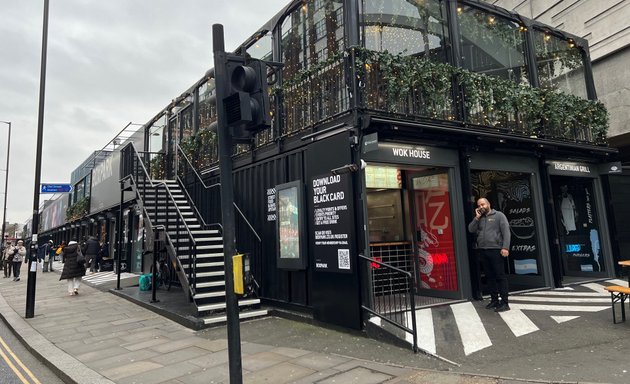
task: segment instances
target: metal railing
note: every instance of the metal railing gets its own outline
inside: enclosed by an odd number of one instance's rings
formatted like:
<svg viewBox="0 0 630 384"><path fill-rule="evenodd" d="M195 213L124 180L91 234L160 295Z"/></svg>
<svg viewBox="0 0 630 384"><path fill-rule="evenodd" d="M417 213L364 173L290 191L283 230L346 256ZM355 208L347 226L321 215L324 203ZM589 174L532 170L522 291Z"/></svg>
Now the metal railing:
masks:
<svg viewBox="0 0 630 384"><path fill-rule="evenodd" d="M159 225L158 212L165 214L164 226L166 230L167 243L170 249L169 255L171 259L178 267L178 276L183 286L193 297L196 291L196 266L197 246L191 230L185 220L167 184L163 181L154 183L133 143L129 143L121 151L121 181L130 180L138 202L146 219L145 228L152 231L152 225ZM146 209L146 203L148 194L154 195L153 208L154 217ZM179 256L182 250L188 250L186 268L182 263ZM158 197L161 189L165 190L165 200L161 205ZM175 240L170 236L169 231L175 233ZM169 219L173 212L175 217L174 221Z"/></svg>
<svg viewBox="0 0 630 384"><path fill-rule="evenodd" d="M364 255L359 254L359 259L365 263L365 270L370 271L369 279L370 285L370 289L368 303L363 303L362 308L370 314L377 317L393 326L411 334L413 339L413 348L414 352L418 351L414 288L415 286L415 281L412 273L403 270ZM386 275L391 285L395 285L395 288L383 283L382 279L377 279L375 274L384 270L388 273L380 275Z"/></svg>
<svg viewBox="0 0 630 384"><path fill-rule="evenodd" d="M206 185L203 180L179 145L177 145L178 154L180 157L177 174L178 181L182 186L193 205L197 213L202 221L203 225L211 226L215 225L221 227L220 220L221 211L218 217L210 217L217 220L206 225L206 220L199 212L196 207L198 204L202 207L202 211L211 213L214 211L208 206L208 200L204 200L203 197L208 196L207 191L217 188L219 192L216 197L220 200L220 183ZM259 242L263 242L260 236L235 202L234 201L233 206L249 229Z"/></svg>

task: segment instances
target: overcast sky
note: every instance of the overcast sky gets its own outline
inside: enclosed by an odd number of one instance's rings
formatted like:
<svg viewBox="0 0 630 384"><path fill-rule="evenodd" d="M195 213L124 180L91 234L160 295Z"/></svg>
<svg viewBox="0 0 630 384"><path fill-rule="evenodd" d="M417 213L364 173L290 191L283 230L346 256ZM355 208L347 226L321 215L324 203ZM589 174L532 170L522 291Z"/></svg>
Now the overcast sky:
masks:
<svg viewBox="0 0 630 384"><path fill-rule="evenodd" d="M212 23L223 23L227 50L232 50L284 7L290 0L186 0L180 1L148 0L50 0L46 94L41 182L70 182L70 173L94 151L103 148L128 122L145 123L200 78L212 65ZM42 34L43 0L0 0L0 120L12 122L7 211L7 221L23 223L32 216ZM7 124L0 125L0 193L4 192L7 139ZM41 195L40 203L52 196Z"/></svg>

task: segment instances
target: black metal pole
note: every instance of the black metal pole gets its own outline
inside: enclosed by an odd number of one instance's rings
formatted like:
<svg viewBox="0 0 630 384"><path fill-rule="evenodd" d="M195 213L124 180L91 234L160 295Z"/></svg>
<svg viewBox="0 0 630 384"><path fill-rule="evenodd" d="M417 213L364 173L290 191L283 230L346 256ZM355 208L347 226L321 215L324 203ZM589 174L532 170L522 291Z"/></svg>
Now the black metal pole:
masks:
<svg viewBox="0 0 630 384"><path fill-rule="evenodd" d="M151 303L155 303L160 301L156 298L157 284L157 278L158 260L157 255L159 248L157 230L154 231L153 250L153 256L152 260L153 260L152 283L152 294Z"/></svg>
<svg viewBox="0 0 630 384"><path fill-rule="evenodd" d="M124 181L121 181L121 192L119 209L118 226L117 236L117 241L116 262L117 266L116 270L117 274L117 281L116 290L121 290L120 282L121 274L121 267L122 245L123 237L122 233L123 229L123 212L124 194L125 190L124 185Z"/></svg>
<svg viewBox="0 0 630 384"><path fill-rule="evenodd" d="M221 196L223 235L224 263L226 286L226 306L229 366L230 384L242 384L242 370L239 315L238 300L234 292L233 267L232 257L235 253L235 223L233 203L234 199L233 192L232 165L232 139L225 120L223 102L227 89L227 72L225 64L226 54L224 48L224 39L223 26L219 24L213 24L213 42L217 113L217 124L221 189Z"/></svg>
<svg viewBox="0 0 630 384"><path fill-rule="evenodd" d="M33 318L35 302L37 268L32 268L31 263L36 262L39 219L39 199L40 187L43 132L46 71L47 45L48 19L49 9L49 0L45 0L44 5L42 47L40 74L40 86L39 101L38 124L36 151L36 161L34 189L33 214L32 225L32 233L30 249L30 259L28 265L28 273L25 318Z"/></svg>
<svg viewBox="0 0 630 384"><path fill-rule="evenodd" d="M5 179L4 202L3 209L2 232L2 242L6 238L5 234L6 226L6 219L7 197L8 193L9 169L10 151L11 129L11 122L7 122L1 121L4 123L8 124L8 134L7 149L6 172Z"/></svg>

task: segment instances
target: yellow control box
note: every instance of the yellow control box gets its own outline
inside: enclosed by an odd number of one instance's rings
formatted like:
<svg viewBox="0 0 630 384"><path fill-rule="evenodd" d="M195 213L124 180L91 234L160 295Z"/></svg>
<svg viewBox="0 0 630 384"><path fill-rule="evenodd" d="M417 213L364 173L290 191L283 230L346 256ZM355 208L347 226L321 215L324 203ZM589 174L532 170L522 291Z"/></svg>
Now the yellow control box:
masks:
<svg viewBox="0 0 630 384"><path fill-rule="evenodd" d="M243 262L244 254L233 255L233 273L234 289L234 293L238 295L244 295L245 291L244 285Z"/></svg>

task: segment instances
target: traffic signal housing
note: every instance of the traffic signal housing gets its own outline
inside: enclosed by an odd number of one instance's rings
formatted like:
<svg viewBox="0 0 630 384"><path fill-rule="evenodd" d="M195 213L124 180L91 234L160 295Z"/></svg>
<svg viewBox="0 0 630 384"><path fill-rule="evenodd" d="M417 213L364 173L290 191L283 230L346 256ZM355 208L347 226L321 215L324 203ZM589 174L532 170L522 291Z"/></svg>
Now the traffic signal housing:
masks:
<svg viewBox="0 0 630 384"><path fill-rule="evenodd" d="M226 122L235 137L246 138L259 131L269 127L271 123L267 76L267 67L263 61L256 59L247 59L242 56L228 54L226 58L226 94L223 100L224 109L226 114Z"/></svg>

